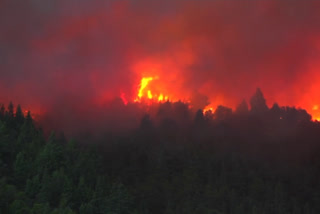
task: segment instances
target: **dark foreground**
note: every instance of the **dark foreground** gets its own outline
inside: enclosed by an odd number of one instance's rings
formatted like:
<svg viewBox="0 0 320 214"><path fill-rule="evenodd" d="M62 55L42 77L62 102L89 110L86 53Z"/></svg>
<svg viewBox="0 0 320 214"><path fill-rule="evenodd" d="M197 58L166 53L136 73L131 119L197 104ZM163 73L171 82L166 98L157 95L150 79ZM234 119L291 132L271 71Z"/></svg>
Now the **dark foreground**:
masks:
<svg viewBox="0 0 320 214"><path fill-rule="evenodd" d="M139 128L120 134L107 133L98 140L82 140L82 144L53 133L46 141L41 130L35 126L30 114L24 118L19 107L14 113L12 107L0 113L0 213L44 213L76 213L87 214L94 213L133 214L148 213L155 214L159 213L222 214L273 214L313 214L320 213L320 175L319 124L311 121L306 112L293 109L277 107L248 112L246 108L241 110L240 106L237 114L231 114L227 108L222 108L214 115L204 115L200 112L185 121L180 121L189 117L164 117L157 122L147 116L143 118Z"/></svg>

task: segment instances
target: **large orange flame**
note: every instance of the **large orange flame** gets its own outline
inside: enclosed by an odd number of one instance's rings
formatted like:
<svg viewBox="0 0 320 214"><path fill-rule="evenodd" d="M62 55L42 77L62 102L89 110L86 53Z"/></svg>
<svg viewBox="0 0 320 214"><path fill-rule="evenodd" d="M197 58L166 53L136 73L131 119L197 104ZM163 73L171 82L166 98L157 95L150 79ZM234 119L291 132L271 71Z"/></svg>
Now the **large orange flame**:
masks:
<svg viewBox="0 0 320 214"><path fill-rule="evenodd" d="M158 79L158 77L142 77L141 81L140 82L138 93L136 99L133 101L138 102L139 102L143 100L156 101L160 102L164 101L169 100L169 96L164 96L162 92L157 91L153 92L151 88L151 82L154 80Z"/></svg>
<svg viewBox="0 0 320 214"><path fill-rule="evenodd" d="M141 99L143 97L144 93L144 89L148 86L149 82L153 80L153 77L145 77L141 79L140 87L138 95L138 98ZM148 93L150 92L149 90Z"/></svg>

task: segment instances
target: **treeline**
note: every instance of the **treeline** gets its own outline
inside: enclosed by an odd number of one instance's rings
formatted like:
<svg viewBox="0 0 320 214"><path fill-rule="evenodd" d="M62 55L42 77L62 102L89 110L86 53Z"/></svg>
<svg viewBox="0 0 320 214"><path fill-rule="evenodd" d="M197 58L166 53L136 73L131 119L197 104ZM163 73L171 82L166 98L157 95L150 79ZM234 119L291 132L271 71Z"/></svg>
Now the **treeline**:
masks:
<svg viewBox="0 0 320 214"><path fill-rule="evenodd" d="M16 109L11 103L8 108L0 108L0 213L113 213L117 214L136 213L169 214L174 213L251 214L313 214L320 213L320 151L319 142L320 130L319 123L312 122L310 116L303 110L275 105L270 110L266 105L261 90L257 91L250 101L250 110L246 102L241 103L235 112L228 108L220 106L215 112L208 112L204 114L200 111L193 113L184 103L162 103L154 109L149 109L149 115L145 115L141 120L140 127L133 130L116 133L106 130L104 136L97 139L90 138L89 134L79 135L81 144L67 138L62 134L51 134L46 140L41 129L36 127L30 113L24 116L19 105Z"/></svg>

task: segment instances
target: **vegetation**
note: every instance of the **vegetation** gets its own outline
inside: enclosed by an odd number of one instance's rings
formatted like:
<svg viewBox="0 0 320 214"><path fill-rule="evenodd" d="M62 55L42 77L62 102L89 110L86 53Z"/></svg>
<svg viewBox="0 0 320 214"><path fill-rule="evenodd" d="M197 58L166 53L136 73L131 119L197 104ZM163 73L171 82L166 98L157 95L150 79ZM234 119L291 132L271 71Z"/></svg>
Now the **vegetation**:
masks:
<svg viewBox="0 0 320 214"><path fill-rule="evenodd" d="M220 106L214 113L208 111L204 116L201 110L194 114L183 106L168 102L160 105L156 117L146 115L142 118L140 127L132 131L119 134L107 134L97 142L86 142L78 143L74 140L68 140L61 134L57 135L53 132L46 140L40 128L36 127L30 114L24 116L20 107L14 108L12 102L8 108L1 107L0 115L0 213L34 213L38 214L57 213L73 213L88 214L92 213L133 214L156 213L243 214L273 214L311 214L320 213L320 137L320 123L312 122L310 116L303 110L275 105L270 109L266 106L262 93L258 91L250 102L251 108L244 101L234 113L228 108Z"/></svg>

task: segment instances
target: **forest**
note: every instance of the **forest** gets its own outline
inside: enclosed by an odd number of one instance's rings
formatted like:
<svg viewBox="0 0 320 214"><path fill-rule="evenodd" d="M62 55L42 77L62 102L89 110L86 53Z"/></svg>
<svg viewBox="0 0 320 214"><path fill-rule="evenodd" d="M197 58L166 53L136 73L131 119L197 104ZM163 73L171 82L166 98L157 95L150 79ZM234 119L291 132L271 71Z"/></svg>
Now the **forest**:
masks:
<svg viewBox="0 0 320 214"><path fill-rule="evenodd" d="M19 104L15 107L13 103L2 105L0 112L0 213L25 214L70 214L74 213L87 214L105 213L110 214L171 214L175 213L192 214L315 214L320 212L320 123L312 120L310 115L305 110L280 106L276 104L269 108L259 88L248 103L244 101L234 110L221 105L214 111L190 110L187 104L180 102L165 102L158 104L153 111L146 112L139 120L139 125L133 129L113 131L107 127L99 138L92 137L87 133L68 136L57 130L50 130L49 134L44 131L46 124L39 124L29 112L25 115Z"/></svg>

